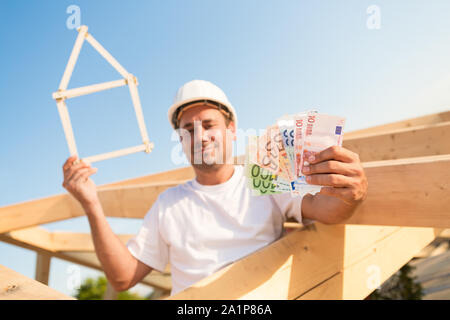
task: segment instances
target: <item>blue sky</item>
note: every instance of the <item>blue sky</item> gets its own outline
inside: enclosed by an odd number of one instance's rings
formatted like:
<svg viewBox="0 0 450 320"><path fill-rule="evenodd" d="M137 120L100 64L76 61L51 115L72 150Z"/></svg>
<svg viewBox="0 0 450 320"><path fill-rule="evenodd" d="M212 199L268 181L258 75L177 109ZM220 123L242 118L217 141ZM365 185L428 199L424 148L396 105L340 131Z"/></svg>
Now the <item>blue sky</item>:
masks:
<svg viewBox="0 0 450 320"><path fill-rule="evenodd" d="M420 1L416 0L380 1L349 0L341 1L252 1L173 0L167 1L21 1L5 0L0 2L0 69L3 75L0 79L1 106L0 111L0 206L65 192L62 186L62 165L69 153L56 106L51 94L57 89L77 34L66 26L68 5L78 5L81 11L81 24L88 25L90 32L127 70L138 77L140 98L149 135L156 147L151 154L140 153L96 163L98 172L93 178L97 185L176 168L170 157L176 142L171 140L172 131L166 115L176 91L183 83L195 79L209 80L222 88L237 111L241 129L264 128L281 115L315 108L322 112L347 117L346 131L447 110L450 105L450 22L450 1ZM115 89L69 100L68 106L80 156L88 156L139 144L141 140L127 87ZM120 75L88 44L84 44L68 88L120 79ZM0 242L0 263L34 278L35 253ZM67 293L68 263L53 259L50 286ZM45 225L50 230L90 231L86 217ZM140 220L109 219L115 233L135 233L140 225ZM369 5L377 5L380 11L380 29L371 30L367 26ZM94 273L82 268L83 277Z"/></svg>

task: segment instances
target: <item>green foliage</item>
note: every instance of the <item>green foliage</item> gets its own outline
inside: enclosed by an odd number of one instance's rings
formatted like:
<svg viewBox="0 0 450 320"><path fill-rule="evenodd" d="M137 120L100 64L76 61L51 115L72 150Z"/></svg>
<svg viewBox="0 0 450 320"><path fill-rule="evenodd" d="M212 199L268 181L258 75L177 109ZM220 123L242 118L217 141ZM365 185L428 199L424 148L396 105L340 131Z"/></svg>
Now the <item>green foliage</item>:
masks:
<svg viewBox="0 0 450 320"><path fill-rule="evenodd" d="M406 264L395 274L390 278L382 285L380 289L375 290L367 299L372 300L421 300L423 296L423 292L422 288L420 284L415 282L415 277L412 277L411 273L414 268L408 264Z"/></svg>
<svg viewBox="0 0 450 320"><path fill-rule="evenodd" d="M107 280L105 276L101 276L96 279L90 278L85 279L75 295L75 298L82 300L102 300L107 288ZM117 300L145 300L146 298L139 295L135 293L132 293L128 291L123 291L118 293Z"/></svg>

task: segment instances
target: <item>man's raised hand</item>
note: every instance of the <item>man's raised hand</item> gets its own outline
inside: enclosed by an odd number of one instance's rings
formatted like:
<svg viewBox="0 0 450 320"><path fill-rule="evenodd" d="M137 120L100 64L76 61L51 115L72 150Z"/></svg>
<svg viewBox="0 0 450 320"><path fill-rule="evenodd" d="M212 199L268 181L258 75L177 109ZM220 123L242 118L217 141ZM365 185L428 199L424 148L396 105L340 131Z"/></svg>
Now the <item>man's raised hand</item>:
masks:
<svg viewBox="0 0 450 320"><path fill-rule="evenodd" d="M91 205L97 203L98 201L96 186L92 179L88 178L93 174L97 172L97 168L90 167L91 165L81 161L76 164L73 163L78 159L76 155L69 157L63 166L64 180L62 186L70 193L80 202L83 207L87 205Z"/></svg>

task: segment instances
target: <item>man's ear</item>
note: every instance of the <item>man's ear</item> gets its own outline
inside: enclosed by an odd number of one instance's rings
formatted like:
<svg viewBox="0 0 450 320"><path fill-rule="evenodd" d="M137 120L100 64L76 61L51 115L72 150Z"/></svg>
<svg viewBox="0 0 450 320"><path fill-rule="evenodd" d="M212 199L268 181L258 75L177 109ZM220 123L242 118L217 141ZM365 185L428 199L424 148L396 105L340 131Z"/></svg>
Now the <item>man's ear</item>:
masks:
<svg viewBox="0 0 450 320"><path fill-rule="evenodd" d="M236 141L237 138L236 133L236 127L234 121L230 121L228 125L227 129L229 132L229 134L232 134L232 140L235 141Z"/></svg>

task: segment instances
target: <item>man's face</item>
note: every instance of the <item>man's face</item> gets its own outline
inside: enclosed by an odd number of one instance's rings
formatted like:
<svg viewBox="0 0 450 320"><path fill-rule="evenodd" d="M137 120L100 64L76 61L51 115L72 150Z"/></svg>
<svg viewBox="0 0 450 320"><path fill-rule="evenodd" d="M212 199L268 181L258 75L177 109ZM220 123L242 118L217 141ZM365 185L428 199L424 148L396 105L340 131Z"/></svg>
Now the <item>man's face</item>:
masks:
<svg viewBox="0 0 450 320"><path fill-rule="evenodd" d="M217 109L200 103L198 106L193 106L182 113L180 121L180 135L184 153L194 167L201 169L213 168L229 162L232 158L232 141L236 139L234 122L230 122L227 128L224 115Z"/></svg>

